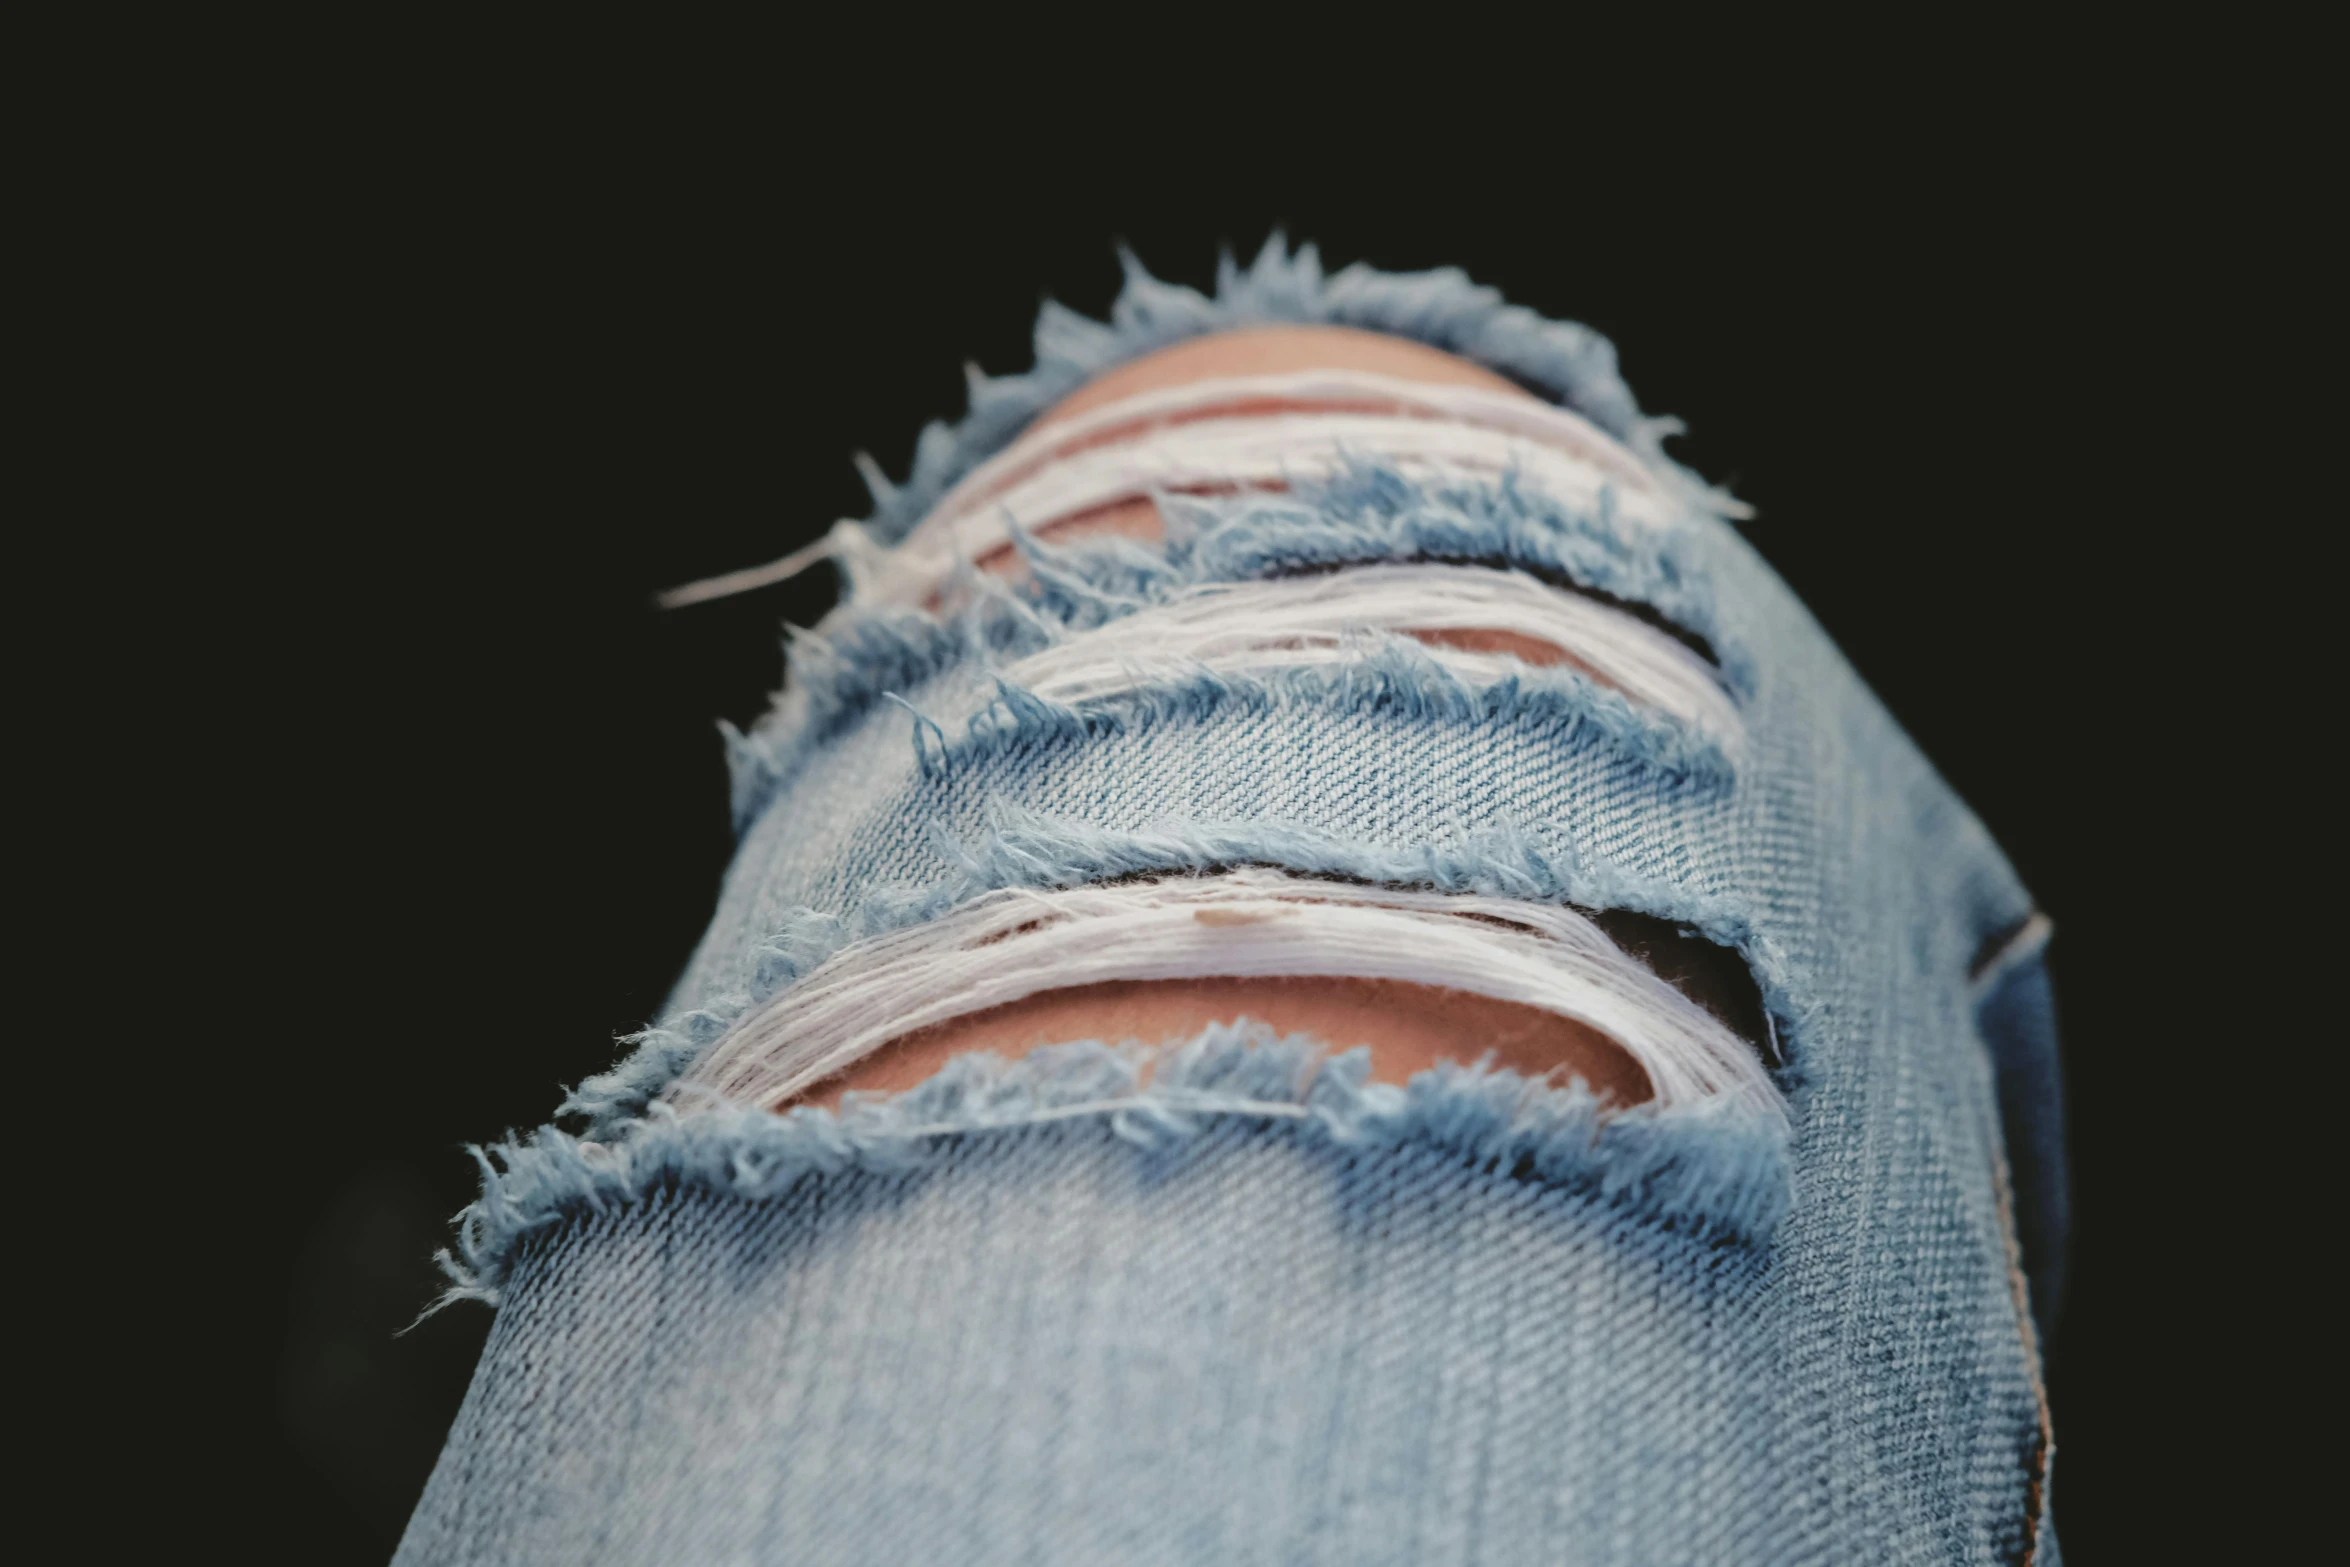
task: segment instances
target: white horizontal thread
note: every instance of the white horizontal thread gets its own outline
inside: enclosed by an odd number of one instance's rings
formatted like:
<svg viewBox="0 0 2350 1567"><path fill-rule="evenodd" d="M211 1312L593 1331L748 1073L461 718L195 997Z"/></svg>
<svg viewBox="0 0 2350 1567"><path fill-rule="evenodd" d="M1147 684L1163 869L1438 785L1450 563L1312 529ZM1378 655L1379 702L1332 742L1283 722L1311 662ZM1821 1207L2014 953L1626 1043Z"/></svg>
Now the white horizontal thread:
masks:
<svg viewBox="0 0 2350 1567"><path fill-rule="evenodd" d="M1066 704L1205 669L1222 674L1337 661L1354 655L1362 634L1506 631L1554 646L1599 680L1724 742L1741 734L1740 715L1708 664L1681 642L1629 614L1515 571L1421 563L1364 566L1333 574L1199 586L1011 663L1003 676L1041 697ZM1433 660L1471 681L1491 682L1525 670L1526 664L1512 654L1466 650L1432 642L1427 649Z"/></svg>
<svg viewBox="0 0 2350 1567"><path fill-rule="evenodd" d="M1050 991L1112 981L1311 976L1391 980L1454 989L1543 1010L1588 1025L1621 1045L1645 1070L1660 1108L1728 1096L1783 1118L1784 1106L1757 1057L1734 1033L1615 945L1596 925L1570 909L1473 894L1436 893L1311 880L1251 867L1218 875L1053 890L1007 889L981 895L938 919L845 946L714 1044L671 1093L680 1103L710 1092L733 1102L776 1108L890 1042L924 1028ZM1471 1060L1483 1052L1472 1037L1460 1043Z"/></svg>
<svg viewBox="0 0 2350 1567"><path fill-rule="evenodd" d="M1230 416L1139 428L1131 440L1069 452L987 499L953 511L943 502L891 555L867 593L878 602L922 603L950 576L959 560L978 560L1011 541L1014 524L1034 532L1102 507L1165 493L1206 494L1278 489L1337 476L1353 464L1372 462L1421 484L1495 482L1508 475L1563 505L1597 511L1605 495L1619 517L1640 527L1671 527L1676 511L1652 490L1626 490L1615 472L1584 457L1509 431L1417 415L1344 412L1273 414L1236 411Z"/></svg>
<svg viewBox="0 0 2350 1567"><path fill-rule="evenodd" d="M1549 446L1587 462L1630 493L1656 493L1658 486L1639 458L1580 415L1519 392L1469 385L1430 383L1358 371L1317 369L1277 374L1203 379L1140 392L1069 417L1042 423L972 471L942 496L925 520L948 520L987 505L1049 464L1095 447L1129 444L1166 428L1205 420L1242 421L1280 414L1372 417L1446 422L1474 426Z"/></svg>

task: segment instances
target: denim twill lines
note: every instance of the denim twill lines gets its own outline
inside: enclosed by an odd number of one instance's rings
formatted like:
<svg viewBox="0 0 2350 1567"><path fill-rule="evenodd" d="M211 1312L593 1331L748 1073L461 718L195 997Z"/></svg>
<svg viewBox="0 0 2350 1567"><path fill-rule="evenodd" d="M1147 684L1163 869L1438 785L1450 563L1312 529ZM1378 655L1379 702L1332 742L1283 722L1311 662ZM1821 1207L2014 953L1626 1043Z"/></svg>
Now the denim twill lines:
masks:
<svg viewBox="0 0 2350 1567"><path fill-rule="evenodd" d="M1976 951L2032 908L2008 865L1788 591L1731 530L1697 516L1680 548L1753 740L1728 788L1684 790L1598 746L1542 747L1514 727L1282 707L1028 748L933 783L915 773L903 714L858 716L786 763L792 802L753 825L679 1004L725 991L791 906L850 911L885 879L931 885L958 870L934 825L969 846L1001 805L1136 830L1163 814L1315 827L1405 853L1486 826L1573 851L1585 874L1638 876L1735 906L1772 962L1794 1060L1791 1207L1760 1244L1698 1245L1643 1203L1608 1199L1609 1156L1572 1180L1513 1180L1422 1127L1367 1149L1303 1138L1293 1125L1210 1122L1166 1158L1096 1119L952 1138L934 1169L812 1163L778 1191L736 1189L729 1150L698 1142L634 1196L563 1207L514 1254L497 1333L403 1549L403 1561L902 1560L1825 1562L2009 1563L2054 1544L2028 1510L2039 1393L2000 1233L1994 1142L2013 1148L1966 977ZM1234 278L1221 302L1140 283L1106 328L1048 315L1038 378L983 390L973 423L930 440L882 520L911 524L939 489L1084 375L1171 339L1247 319L1343 320L1401 331L1550 386L1618 436L1654 443L1593 333L1538 330L1462 280L1339 283L1283 253ZM1998 1077L2053 1069L2054 1035L2037 1027L2011 1035ZM901 692L944 719L949 677Z"/></svg>

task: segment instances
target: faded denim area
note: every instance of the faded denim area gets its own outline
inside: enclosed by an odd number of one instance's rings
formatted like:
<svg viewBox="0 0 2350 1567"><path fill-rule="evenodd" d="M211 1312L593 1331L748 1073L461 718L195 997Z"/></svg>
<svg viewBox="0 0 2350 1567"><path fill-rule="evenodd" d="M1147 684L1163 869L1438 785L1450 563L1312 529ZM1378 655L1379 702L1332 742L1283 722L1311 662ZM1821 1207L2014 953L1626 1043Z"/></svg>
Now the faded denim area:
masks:
<svg viewBox="0 0 2350 1567"><path fill-rule="evenodd" d="M1040 586L1024 595L982 589L952 616L847 608L795 657L793 688L770 721L735 741L742 844L711 926L660 1024L572 1098L590 1142L552 1130L493 1154L453 1271L500 1313L480 1370L402 1548L402 1562L2054 1562L2033 1312L2052 1301L2064 1223L2052 1028L2026 894L1995 847L1699 484L1669 468L1598 335L1519 312L1455 275L1330 274L1275 245L1208 298L1137 277L1107 327L1047 313L1034 374L975 387L970 422L926 435L911 483L881 492L874 536L898 538L945 488L1088 374L1184 336L1257 321L1332 321L1403 333L1504 370L1628 443L1682 498L1667 529L1562 509L1511 484L1441 494L1383 475L1183 509L1166 549L1026 545ZM710 1042L850 939L936 912L976 889L1247 863L1638 911L1683 921L1746 957L1786 1050L1792 1142L1676 1112L1600 1127L1572 1103L1474 1073L1432 1074L1404 1089L1304 1087L1272 1043L1228 1039L1197 1066L1141 1084L1082 1049L995 1077L965 1075L872 1113L678 1114L657 1098ZM1723 669L1745 736L1731 755L1571 675L1470 685L1393 643L1310 678L1182 680L1062 706L996 680L993 666L1153 600L1154 584L1404 558L1514 564L1639 607L1704 647Z"/></svg>

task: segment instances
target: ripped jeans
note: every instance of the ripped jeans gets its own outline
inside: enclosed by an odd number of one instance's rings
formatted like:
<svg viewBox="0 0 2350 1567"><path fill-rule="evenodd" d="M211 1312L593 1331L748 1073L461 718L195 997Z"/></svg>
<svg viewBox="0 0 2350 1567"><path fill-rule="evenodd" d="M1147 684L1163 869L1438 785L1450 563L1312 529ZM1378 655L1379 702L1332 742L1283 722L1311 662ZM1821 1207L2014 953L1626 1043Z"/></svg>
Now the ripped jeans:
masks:
<svg viewBox="0 0 2350 1567"><path fill-rule="evenodd" d="M1515 309L1456 274L1333 273L1275 243L1208 297L1135 274L1106 325L1047 308L1029 375L975 383L968 418L924 433L912 476L821 546L851 580L850 602L794 648L786 696L733 750L739 849L714 919L660 1022L560 1108L570 1122L485 1154L482 1197L461 1216L451 1295L493 1302L496 1324L399 1562L2054 1563L2049 1430L2036 1350L2060 1290L2066 1202L2045 921L1991 841L1728 520L1738 507L1669 461L1597 334ZM1211 378L1076 406L1072 392L1176 344L1280 322L1414 339L1541 396L1333 368ZM1217 1000L1213 985L1306 975L1393 1002L1464 997L1552 1021L1595 1051L1461 1024L1433 1064ZM1080 986L1156 986L1207 1009L1176 1038L1110 1036L965 1034L929 1056L910 1044ZM1158 519L1146 532L1063 524L1123 515L1144 496ZM1728 990L1688 982L1701 960L1735 973Z"/></svg>

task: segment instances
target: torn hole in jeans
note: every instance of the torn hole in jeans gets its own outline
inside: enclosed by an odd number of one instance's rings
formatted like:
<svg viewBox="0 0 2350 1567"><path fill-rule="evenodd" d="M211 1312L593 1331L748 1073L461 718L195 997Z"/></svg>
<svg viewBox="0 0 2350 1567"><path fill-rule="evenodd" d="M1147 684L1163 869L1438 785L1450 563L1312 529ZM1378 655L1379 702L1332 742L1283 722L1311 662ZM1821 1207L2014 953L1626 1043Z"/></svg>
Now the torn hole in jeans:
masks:
<svg viewBox="0 0 2350 1567"><path fill-rule="evenodd" d="M1157 493L1285 486L1351 461L1374 460L1423 477L1518 474L1571 504L1596 504L1603 493L1637 521L1667 526L1675 511L1641 460L1578 415L1518 393L1465 385L1441 385L1358 371L1323 371L1203 380L1122 398L1072 419L1043 423L945 493L899 549L907 566L948 565L956 555L974 559L1006 540L1005 518L1037 531L1074 516Z"/></svg>
<svg viewBox="0 0 2350 1567"><path fill-rule="evenodd" d="M1621 908L1596 909L1577 906L1572 911L1594 924L1627 955L1730 1030L1774 1072L1788 1063L1778 1027L1752 969L1740 953L1681 921ZM1233 861L1199 874L1219 874L1224 870L1251 869L1290 876L1301 881L1367 888L1395 885L1329 871L1299 872L1271 861ZM1513 915L1482 906L1458 912L1457 917L1539 936L1542 930ZM1144 884L1165 879L1166 871L1139 871L1091 883L1099 887Z"/></svg>
<svg viewBox="0 0 2350 1567"><path fill-rule="evenodd" d="M1340 1049L1367 1049L1372 1079L1399 1083L1446 1060L1477 1059L1530 1080L1580 1083L1608 1106L1619 1109L1649 1103L1655 1096L1646 1072L1616 1041L1581 1022L1549 1011L1447 987L1364 977L1204 975L1197 978L1101 982L1051 989L899 1037L801 1096L800 1102L832 1106L848 1094L900 1093L930 1079L956 1057L979 1052L1016 1060L1039 1048L1088 1039L1157 1046L1218 1026L1262 1026L1281 1036L1315 1038ZM1147 1056L1141 1080L1152 1080Z"/></svg>
<svg viewBox="0 0 2350 1567"><path fill-rule="evenodd" d="M1015 527L1045 539L1108 532L1151 541L1163 536L1154 496L1275 492L1370 464L1411 481L1436 484L1508 481L1534 488L1569 508L1604 512L1642 530L1673 530L1684 514L1644 461L1580 416L1513 391L1419 382L1355 371L1328 370L1197 382L1151 391L1038 427L955 484L897 546L885 549L855 524L844 524L823 542L772 564L672 590L662 602L683 605L781 580L823 557L850 565L861 603L932 607L961 564L1008 568Z"/></svg>
<svg viewBox="0 0 2350 1567"><path fill-rule="evenodd" d="M1421 553L1406 557L1385 556L1298 567L1267 575L1263 580L1282 580L1337 574L1376 565L1411 564L1513 573L1530 578L1558 593L1570 595L1636 621L1660 635L1680 644L1726 687L1722 659L1707 638L1646 603L1621 597L1529 561L1497 555L1458 555Z"/></svg>
<svg viewBox="0 0 2350 1567"><path fill-rule="evenodd" d="M1438 1019L1451 1058L1473 1062L1488 1053L1494 1020L1538 1014L1554 1045L1571 1039L1592 1063L1610 1048L1623 1058L1579 1073L1659 1109L1727 1099L1784 1122L1785 1106L1760 1057L1722 1020L1626 952L1596 923L1573 909L1482 895L1364 886L1247 868L1216 874L1053 890L1009 889L979 896L933 921L850 944L718 1040L670 1092L676 1104L712 1099L777 1109L896 1043L1042 995L1115 985L1092 1000L1131 1001L1144 986L1192 987L1196 1005L1214 1009L1234 987L1254 986L1259 1001L1280 989L1263 981L1326 981L1307 1001L1353 995L1356 1005L1408 1001ZM1538 1051L1507 1063L1533 1077L1577 1059L1540 1061ZM1476 999L1443 1022L1444 992ZM1043 1020L1067 1034L1082 1010Z"/></svg>
<svg viewBox="0 0 2350 1567"><path fill-rule="evenodd" d="M952 487L899 546L882 551L853 524L785 560L672 591L661 601L681 605L763 584L829 556L849 569L859 603L949 612L965 570L1014 575L1019 562L1015 532L1048 542L1110 536L1151 543L1167 536L1157 499L1275 493L1372 468L1404 483L1504 483L1543 492L1551 501L1662 534L1677 529L1681 517L1643 461L1577 415L1512 391L1469 385L1443 385L1351 370L1317 370L1192 382L1148 391L1041 424ZM1455 652L1534 665L1573 663L1607 684L1624 686L1568 645L1507 622L1455 623L1388 623L1385 628ZM1552 584L1651 625L1712 662L1711 650L1643 606L1620 603L1575 584Z"/></svg>
<svg viewBox="0 0 2350 1567"><path fill-rule="evenodd" d="M1360 566L1336 572L1195 586L1009 664L1003 677L1045 700L1071 704L1203 670L1222 675L1359 658L1366 638L1392 634L1419 641L1439 663L1473 684L1507 679L1525 668L1563 665L1718 740L1735 741L1742 731L1740 715L1713 668L1681 642L1632 616L1581 595L1561 591L1520 572L1480 566L1409 563Z"/></svg>
<svg viewBox="0 0 2350 1567"><path fill-rule="evenodd" d="M1420 554L1407 557L1383 556L1368 559L1299 567L1266 575L1263 580L1329 575L1373 566L1411 564L1481 569L1524 575L1560 593L1570 594L1631 618L1682 645L1719 678L1722 661L1707 638L1647 604L1618 596L1527 561L1488 555L1465 557ZM1161 538L1161 518L1154 500L1125 502L1070 518L1032 535L1044 544L1105 537L1152 544ZM1006 543L973 563L978 570L1004 576L1016 575L1022 562L1017 547ZM1536 665L1561 661L1556 649L1535 647L1518 655ZM930 596L924 607L933 614L946 612L948 599L943 590Z"/></svg>

